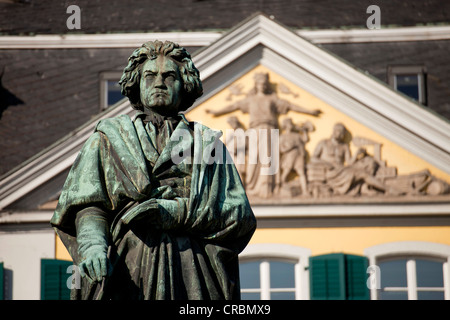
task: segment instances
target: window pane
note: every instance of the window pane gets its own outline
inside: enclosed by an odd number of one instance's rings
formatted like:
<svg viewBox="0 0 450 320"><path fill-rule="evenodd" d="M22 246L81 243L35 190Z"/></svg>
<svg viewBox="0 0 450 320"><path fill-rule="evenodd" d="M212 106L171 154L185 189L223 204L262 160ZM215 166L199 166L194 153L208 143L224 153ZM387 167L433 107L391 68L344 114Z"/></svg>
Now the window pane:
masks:
<svg viewBox="0 0 450 320"><path fill-rule="evenodd" d="M112 80L107 80L107 88L108 92L107 96L108 102L107 100L107 105L110 106L116 103L125 97L121 94L121 89L119 84L118 81Z"/></svg>
<svg viewBox="0 0 450 320"><path fill-rule="evenodd" d="M262 299L260 297L260 293L241 293L241 300L258 300Z"/></svg>
<svg viewBox="0 0 450 320"><path fill-rule="evenodd" d="M412 75L396 75L396 82L397 90L413 98L414 99L419 100L419 85L418 76L419 75L416 74Z"/></svg>
<svg viewBox="0 0 450 320"><path fill-rule="evenodd" d="M388 287L407 287L406 266L406 259L402 259L398 260L379 262L381 283L381 288Z"/></svg>
<svg viewBox="0 0 450 320"><path fill-rule="evenodd" d="M295 274L294 269L295 263L280 262L276 261L270 261L270 284L271 288L295 288Z"/></svg>
<svg viewBox="0 0 450 320"><path fill-rule="evenodd" d="M271 292L270 298L272 299L270 300L295 300L295 292Z"/></svg>
<svg viewBox="0 0 450 320"><path fill-rule="evenodd" d="M419 291L418 294L418 300L444 300L444 292L424 291Z"/></svg>
<svg viewBox="0 0 450 320"><path fill-rule="evenodd" d="M260 261L254 261L256 262L251 262L241 263L239 268L240 274L240 278L241 288L259 288L260 286L260 271L259 267L260 265Z"/></svg>
<svg viewBox="0 0 450 320"><path fill-rule="evenodd" d="M382 300L408 300L408 296L406 291L402 292L396 292L398 291L393 292L389 291L389 292L382 291L380 292L379 293L379 299Z"/></svg>
<svg viewBox="0 0 450 320"><path fill-rule="evenodd" d="M437 262L428 260L424 260L416 259L417 285L419 287L443 287L443 265L441 262Z"/></svg>

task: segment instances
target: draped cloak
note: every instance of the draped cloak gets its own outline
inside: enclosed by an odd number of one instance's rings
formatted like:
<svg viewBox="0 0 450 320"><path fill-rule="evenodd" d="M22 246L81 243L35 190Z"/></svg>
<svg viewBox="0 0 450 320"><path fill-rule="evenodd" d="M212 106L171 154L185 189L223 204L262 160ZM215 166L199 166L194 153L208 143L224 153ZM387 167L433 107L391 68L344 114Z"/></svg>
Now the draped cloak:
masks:
<svg viewBox="0 0 450 320"><path fill-rule="evenodd" d="M105 215L108 222L108 258L111 266L107 276L100 282L93 282L87 277L82 277L81 288L72 289L71 299L240 299L238 255L248 243L256 227L256 221L238 173L225 147L219 139L221 133L197 123L189 123L183 118L172 132L166 128L166 143L162 151L158 152L156 129L151 122L145 123L139 113L133 120L126 115L100 121L74 162L64 186L51 222L77 266L83 258L78 253L77 232L77 219L87 213L92 214L98 211Z"/></svg>

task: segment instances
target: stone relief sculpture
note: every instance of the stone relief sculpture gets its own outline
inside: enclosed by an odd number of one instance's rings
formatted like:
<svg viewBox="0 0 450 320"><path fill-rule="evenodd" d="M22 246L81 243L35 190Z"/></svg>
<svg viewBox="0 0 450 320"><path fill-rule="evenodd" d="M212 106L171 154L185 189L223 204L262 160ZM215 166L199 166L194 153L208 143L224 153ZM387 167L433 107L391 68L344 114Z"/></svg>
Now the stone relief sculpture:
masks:
<svg viewBox="0 0 450 320"><path fill-rule="evenodd" d="M51 223L67 248L82 275L81 287L72 290L72 299L144 300L151 299L240 299L238 254L245 248L256 228L256 221L234 164L228 162L226 149L219 139L220 133L198 123L188 122L181 112L189 108L203 92L199 74L186 50L172 42L149 41L145 43L131 54L120 82L123 94L128 97L137 114L132 120L127 114L100 121L73 164L63 189ZM223 156L216 162L208 163L211 156L211 136L215 142L214 150ZM174 161L180 150L187 152L182 161Z"/></svg>
<svg viewBox="0 0 450 320"><path fill-rule="evenodd" d="M336 123L331 137L318 143L307 169L309 186L314 197L351 196L394 196L421 195L434 195L445 194L449 192L449 185L441 180L434 178L427 170L407 175L397 175L396 167L387 167L385 162L381 158L381 144L366 138L355 137L351 140L358 148L356 153L352 158L349 145L343 140L347 130L343 124ZM374 156L369 155L363 146L370 145L374 146Z"/></svg>
<svg viewBox="0 0 450 320"><path fill-rule="evenodd" d="M258 153L268 157L272 154L270 136L270 130L275 129L279 129L278 120L278 116L286 113L291 110L297 112L315 116L320 115L320 110L309 110L278 97L277 93L273 90L269 81L269 77L268 73L256 73L254 77L254 88L247 93L246 97L217 111L213 110L206 110L206 112L216 116L221 116L239 110L244 113L248 113L250 117L249 129L257 130L258 135L258 139L257 143L260 149ZM263 198L267 198L273 195L277 190L277 182L279 179L278 174L270 175L261 174L263 168L268 166L259 162L255 164L249 162L246 168L246 178L245 182L246 192L251 195ZM266 150L261 150L262 147L266 147Z"/></svg>
<svg viewBox="0 0 450 320"><path fill-rule="evenodd" d="M267 142L266 152L271 156L275 151L279 152L279 171L271 176L260 175L264 165L249 163L249 152L254 145L261 149L262 138L258 135L259 143L249 141L251 135L247 134L244 144L239 146L235 136L231 135L225 144L229 145L233 139L233 152L241 159L246 158L245 163L240 162L237 166L245 185L247 192L252 199L269 199L273 197L294 199L309 198L331 198L372 197L376 196L389 197L402 197L416 195L440 195L450 193L450 187L446 182L436 178L427 170L405 175L397 175L397 167L388 167L381 157L382 144L364 137L352 136L343 123L335 123L330 137L319 142L314 148L313 155L308 155L305 147L309 141L309 136L314 130L314 126L309 120L300 125L294 124L291 118L285 118L279 126L279 116L286 113L290 110L315 116L320 114L319 110L308 110L290 103L278 97L274 89L276 86L281 93L297 97L298 95L282 84L271 84L267 73L255 73L255 86L245 97L217 111L206 110L215 116L221 116L237 110L250 115L247 132L251 129L279 129L279 140L275 150L268 137L264 136ZM228 118L228 122L233 129L246 130L245 126L234 116ZM238 84L231 88L229 97L243 95L242 85ZM352 156L350 142L356 147L356 151Z"/></svg>
<svg viewBox="0 0 450 320"><path fill-rule="evenodd" d="M311 185L313 195L317 196L321 194L332 195L344 195L367 194L369 189L374 189L396 195L401 193L392 186L388 186L374 176L378 167L378 163L374 158L367 154L365 149L359 148L353 157L351 156L350 147L344 140L347 130L343 124L338 123L334 125L332 136L328 139L323 140L319 142L315 149L308 168L309 178Z"/></svg>
<svg viewBox="0 0 450 320"><path fill-rule="evenodd" d="M234 150L231 150L231 154L235 156L235 160L234 162L239 173L242 181L245 181L246 173L246 153L248 149L248 141L245 141L245 143L241 143L239 140L239 136L236 134L238 129L245 130L244 125L240 122L238 118L234 116L227 118L227 121L233 129L232 133L226 136L226 141L225 143L227 147L232 145ZM244 134L244 139L249 140L245 136Z"/></svg>
<svg viewBox="0 0 450 320"><path fill-rule="evenodd" d="M291 118L287 118L282 121L281 128L284 132L280 135L279 144L279 150L281 155L280 159L281 179L281 186L288 187L288 175L294 171L298 176L301 188L301 193L305 195L309 194L309 190L307 186L306 171L306 154L305 145L309 140L309 133L313 131L314 127L312 123L308 121L301 126L297 126L293 123Z"/></svg>

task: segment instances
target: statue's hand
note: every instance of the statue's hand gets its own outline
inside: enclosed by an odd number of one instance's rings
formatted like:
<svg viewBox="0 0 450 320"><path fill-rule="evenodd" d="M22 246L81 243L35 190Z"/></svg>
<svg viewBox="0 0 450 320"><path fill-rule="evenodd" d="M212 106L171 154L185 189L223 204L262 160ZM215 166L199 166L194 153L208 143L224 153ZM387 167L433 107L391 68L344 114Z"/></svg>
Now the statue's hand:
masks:
<svg viewBox="0 0 450 320"><path fill-rule="evenodd" d="M315 116L317 116L321 114L321 110L317 109L314 110L310 113Z"/></svg>
<svg viewBox="0 0 450 320"><path fill-rule="evenodd" d="M86 258L79 265L80 272L81 276L90 278L91 280L101 282L102 278L107 276L108 270L108 263L107 254L102 246L95 245L88 249L86 253Z"/></svg>
<svg viewBox="0 0 450 320"><path fill-rule="evenodd" d="M150 197L156 199L166 199L171 200L178 196L177 195L173 189L168 185L163 185L152 190Z"/></svg>

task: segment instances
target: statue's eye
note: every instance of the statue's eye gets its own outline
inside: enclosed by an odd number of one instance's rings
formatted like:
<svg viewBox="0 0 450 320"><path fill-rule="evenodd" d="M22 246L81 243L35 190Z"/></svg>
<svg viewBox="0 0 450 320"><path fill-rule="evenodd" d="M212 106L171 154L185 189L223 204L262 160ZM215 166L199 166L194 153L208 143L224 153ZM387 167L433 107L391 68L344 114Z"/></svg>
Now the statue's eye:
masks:
<svg viewBox="0 0 450 320"><path fill-rule="evenodd" d="M150 72L146 72L144 75L145 78L147 79L151 79L155 78L155 74Z"/></svg>
<svg viewBox="0 0 450 320"><path fill-rule="evenodd" d="M177 76L173 73L169 73L165 75L165 77L166 81L170 81L171 82L175 81L176 77Z"/></svg>

